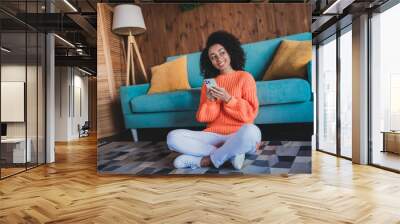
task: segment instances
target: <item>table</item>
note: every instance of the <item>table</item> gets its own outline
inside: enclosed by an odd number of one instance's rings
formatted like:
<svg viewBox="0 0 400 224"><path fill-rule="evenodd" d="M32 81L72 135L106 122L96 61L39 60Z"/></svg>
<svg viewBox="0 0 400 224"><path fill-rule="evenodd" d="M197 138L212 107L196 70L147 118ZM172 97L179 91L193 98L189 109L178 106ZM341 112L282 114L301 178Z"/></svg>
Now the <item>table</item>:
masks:
<svg viewBox="0 0 400 224"><path fill-rule="evenodd" d="M30 162L31 160L31 145L32 143L30 138L24 139L26 138L4 138L6 139L1 139L1 147L2 152L1 152L3 159L10 163L21 163ZM25 145L27 141L27 147L25 152ZM24 160L27 159L27 161ZM7 155L5 156L2 155Z"/></svg>
<svg viewBox="0 0 400 224"><path fill-rule="evenodd" d="M384 131L380 132L383 133L383 148L382 152L390 152L398 154L400 154L400 131Z"/></svg>

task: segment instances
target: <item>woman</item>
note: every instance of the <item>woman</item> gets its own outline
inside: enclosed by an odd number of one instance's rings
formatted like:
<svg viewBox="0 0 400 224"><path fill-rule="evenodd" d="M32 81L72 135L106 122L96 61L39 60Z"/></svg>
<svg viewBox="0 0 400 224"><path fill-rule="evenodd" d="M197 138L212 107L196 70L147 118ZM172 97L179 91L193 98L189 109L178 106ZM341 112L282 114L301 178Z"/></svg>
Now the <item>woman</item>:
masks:
<svg viewBox="0 0 400 224"><path fill-rule="evenodd" d="M182 129L174 130L169 133L167 137L167 144L170 150L184 154L177 157L174 161L175 168L192 168L207 167L212 164L217 168L221 166L225 161L230 160L235 169L241 169L245 158L245 153L253 153L260 147L261 137L261 132L253 123L257 115L259 105L256 92L256 84L252 75L247 72L243 71L245 60L244 52L240 45L239 40L231 34L224 31L218 31L211 34L208 38L206 46L201 55L201 69L206 79L210 78L214 78L218 87L207 88L204 83L201 90L201 95L200 102L196 117L198 121L207 123L207 128L202 131L194 131Z"/></svg>

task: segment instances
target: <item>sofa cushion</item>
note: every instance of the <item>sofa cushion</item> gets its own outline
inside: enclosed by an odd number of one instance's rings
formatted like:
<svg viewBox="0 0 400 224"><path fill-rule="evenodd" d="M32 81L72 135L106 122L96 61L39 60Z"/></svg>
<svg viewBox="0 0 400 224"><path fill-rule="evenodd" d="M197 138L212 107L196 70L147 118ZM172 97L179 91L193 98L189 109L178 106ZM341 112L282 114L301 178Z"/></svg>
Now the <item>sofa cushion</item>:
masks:
<svg viewBox="0 0 400 224"><path fill-rule="evenodd" d="M183 91L179 91L164 93L158 93L150 95L143 95L135 97L130 101L131 108L133 113L159 112L176 111L196 111L198 107L200 98L200 88L195 88L189 90Z"/></svg>
<svg viewBox="0 0 400 224"><path fill-rule="evenodd" d="M278 38L261 41L252 43L244 44L242 46L244 50L246 55L246 59L245 70L252 74L256 81L262 80L265 71L271 62L275 53L279 46L282 40L292 40L303 41L312 39L312 34L307 32L305 33L295 34Z"/></svg>
<svg viewBox="0 0 400 224"><path fill-rule="evenodd" d="M133 98L130 102L131 109L133 113L167 112L168 111L196 111L198 107L200 98L200 88L195 88L185 91L178 91L166 93L160 93L149 95L141 95ZM256 82L257 90L257 94L260 106L301 102L308 101L311 99L311 91L310 84L306 80L294 78L287 79L268 81L260 81Z"/></svg>
<svg viewBox="0 0 400 224"><path fill-rule="evenodd" d="M140 113L124 114L125 128L164 128L176 127L174 128L183 127L204 127L206 123L199 123L196 119L196 111L175 111L171 112ZM261 106L257 117L254 122L256 124L271 124L294 123L313 122L313 102L311 101L306 102Z"/></svg>
<svg viewBox="0 0 400 224"><path fill-rule="evenodd" d="M312 58L312 46L311 41L303 41L283 40L280 45L268 69L265 73L263 80L275 80L289 78L306 78L307 70L307 64Z"/></svg>
<svg viewBox="0 0 400 224"><path fill-rule="evenodd" d="M200 60L201 52L197 52L195 53L191 53L186 55L187 57L187 67L189 82L190 86L193 88L201 87L203 82L203 78L204 78L200 70ZM180 55L176 56L167 57L167 62L172 61L181 56Z"/></svg>
<svg viewBox="0 0 400 224"><path fill-rule="evenodd" d="M152 74L151 81L151 85L148 94L160 93L181 90L187 90L191 88L188 81L187 66L187 57L183 56L173 61L167 62L160 65L154 66L151 68Z"/></svg>
<svg viewBox="0 0 400 224"><path fill-rule="evenodd" d="M257 94L259 101L260 106L266 105L279 104L291 103L309 101L311 98L311 91L309 82L303 79L293 78L285 79L269 81L260 81L256 82L257 90Z"/></svg>

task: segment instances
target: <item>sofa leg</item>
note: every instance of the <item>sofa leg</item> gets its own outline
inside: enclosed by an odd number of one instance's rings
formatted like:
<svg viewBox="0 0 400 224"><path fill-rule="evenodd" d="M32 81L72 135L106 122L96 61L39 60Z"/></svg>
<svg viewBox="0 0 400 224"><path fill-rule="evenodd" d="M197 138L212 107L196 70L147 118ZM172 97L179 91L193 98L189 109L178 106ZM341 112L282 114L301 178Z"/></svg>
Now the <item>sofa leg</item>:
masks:
<svg viewBox="0 0 400 224"><path fill-rule="evenodd" d="M131 129L131 131L134 142L138 142L139 140L138 141L138 136L137 129Z"/></svg>

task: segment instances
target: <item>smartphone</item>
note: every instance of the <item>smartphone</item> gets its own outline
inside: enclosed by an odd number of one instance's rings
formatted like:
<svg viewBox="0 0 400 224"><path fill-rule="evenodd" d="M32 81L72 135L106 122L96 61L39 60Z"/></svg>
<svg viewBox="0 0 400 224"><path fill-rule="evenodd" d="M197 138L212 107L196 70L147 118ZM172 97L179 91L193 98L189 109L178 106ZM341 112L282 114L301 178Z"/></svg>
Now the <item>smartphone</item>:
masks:
<svg viewBox="0 0 400 224"><path fill-rule="evenodd" d="M216 83L215 79L211 78L209 79L204 79L204 82L207 88L216 87L217 87L217 83Z"/></svg>

